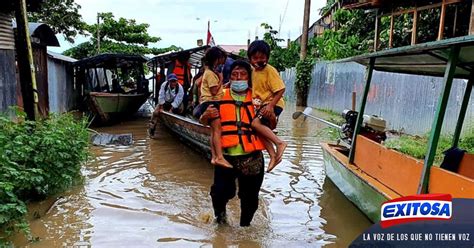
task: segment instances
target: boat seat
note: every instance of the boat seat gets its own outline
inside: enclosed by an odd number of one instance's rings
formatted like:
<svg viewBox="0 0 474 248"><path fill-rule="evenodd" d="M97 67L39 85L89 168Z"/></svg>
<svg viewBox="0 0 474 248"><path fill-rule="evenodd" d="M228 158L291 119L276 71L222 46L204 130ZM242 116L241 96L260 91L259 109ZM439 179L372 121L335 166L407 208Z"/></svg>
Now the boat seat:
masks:
<svg viewBox="0 0 474 248"><path fill-rule="evenodd" d="M457 147L452 147L442 153L445 155L443 161L440 167L446 170L453 172L458 172L458 170L464 155L466 151L461 149Z"/></svg>

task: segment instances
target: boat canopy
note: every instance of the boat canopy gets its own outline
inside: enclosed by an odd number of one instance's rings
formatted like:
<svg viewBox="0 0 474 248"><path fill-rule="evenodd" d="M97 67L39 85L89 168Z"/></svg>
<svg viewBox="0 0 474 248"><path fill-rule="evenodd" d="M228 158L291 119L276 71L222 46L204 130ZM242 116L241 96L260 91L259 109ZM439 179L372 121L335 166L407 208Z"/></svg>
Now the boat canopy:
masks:
<svg viewBox="0 0 474 248"><path fill-rule="evenodd" d="M141 64L147 62L148 59L145 57L140 55L126 54L118 54L106 53L102 54L80 60L74 63L74 66L78 67L89 68L103 68L108 69L119 68L123 68L135 66L137 64Z"/></svg>
<svg viewBox="0 0 474 248"><path fill-rule="evenodd" d="M205 54L205 53L210 46L206 45L206 46L197 47L185 50L159 55L151 59L147 63L149 67L158 67L162 66L167 67L171 62L175 61L178 56L184 53L189 53L190 57L188 61L192 68L198 68L202 66L201 61ZM245 59L237 55L228 52L227 56L235 60L240 59Z"/></svg>
<svg viewBox="0 0 474 248"><path fill-rule="evenodd" d="M357 56L346 59L340 60L342 62L354 61L363 65L369 66L371 59L375 59L374 65L374 69L378 71L385 71L390 72L443 77L449 60L450 52L453 48L459 47L460 51L454 74L454 78L459 78L468 79L474 67L474 35L431 42L410 46L403 47L381 51L364 55Z"/></svg>
<svg viewBox="0 0 474 248"><path fill-rule="evenodd" d="M200 67L201 65L201 61L202 57L204 57L206 50L211 46L200 46L202 47L197 47L181 51L173 52L160 55L154 57L148 61L148 65L151 66L168 66L171 62L175 61L179 54L189 53L190 57L188 61L191 65L193 67Z"/></svg>

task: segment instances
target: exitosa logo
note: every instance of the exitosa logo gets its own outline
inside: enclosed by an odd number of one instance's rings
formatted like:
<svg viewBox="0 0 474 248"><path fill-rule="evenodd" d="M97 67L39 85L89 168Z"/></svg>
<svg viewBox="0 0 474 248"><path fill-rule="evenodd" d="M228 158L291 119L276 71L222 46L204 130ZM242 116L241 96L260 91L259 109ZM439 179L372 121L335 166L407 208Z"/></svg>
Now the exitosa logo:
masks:
<svg viewBox="0 0 474 248"><path fill-rule="evenodd" d="M380 224L384 228L399 224L410 222L426 220L447 220L452 218L452 197L448 194L425 194L423 195L416 195L403 197L391 200L384 203L381 208L381 220Z"/></svg>

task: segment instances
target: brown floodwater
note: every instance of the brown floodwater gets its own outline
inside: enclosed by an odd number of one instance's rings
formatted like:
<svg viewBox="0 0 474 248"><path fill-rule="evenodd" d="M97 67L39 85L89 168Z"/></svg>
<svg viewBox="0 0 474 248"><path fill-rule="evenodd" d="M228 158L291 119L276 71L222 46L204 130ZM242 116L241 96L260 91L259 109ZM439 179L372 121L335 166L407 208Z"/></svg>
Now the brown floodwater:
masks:
<svg viewBox="0 0 474 248"><path fill-rule="evenodd" d="M213 178L213 166L197 152L184 145L164 128L157 129L158 138L153 140L146 136L147 119L138 119L110 127L101 128L96 131L118 134L123 133L133 133L134 142L132 146L91 147L94 157L83 169L84 183L58 196L29 206L32 217L30 223L33 237L38 237L36 242L28 242L20 235L16 235L13 241L16 246L43 247L280 247L287 245L294 247L311 247L326 246L345 247L372 223L350 202L341 193L325 175L321 148L319 144L324 126L313 121L291 120L294 109L285 110L279 124L279 136L289 143L282 163L271 173L266 174L261 191L259 208L250 227L239 228L239 202L237 196L228 205L228 225L220 226L214 223L209 191Z"/></svg>

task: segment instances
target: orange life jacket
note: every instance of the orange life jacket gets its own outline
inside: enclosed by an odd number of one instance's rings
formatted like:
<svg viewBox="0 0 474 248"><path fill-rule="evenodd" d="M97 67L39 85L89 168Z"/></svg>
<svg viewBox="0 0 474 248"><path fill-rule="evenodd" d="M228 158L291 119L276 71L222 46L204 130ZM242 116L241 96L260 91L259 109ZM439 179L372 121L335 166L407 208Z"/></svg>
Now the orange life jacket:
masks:
<svg viewBox="0 0 474 248"><path fill-rule="evenodd" d="M177 60L175 60L175 64L174 66L173 73L176 74L176 75L178 79L178 83L179 83L184 87L188 85L189 85L191 78L191 74L190 67L191 67L189 63L183 64Z"/></svg>
<svg viewBox="0 0 474 248"><path fill-rule="evenodd" d="M226 148L233 147L239 144L241 144L245 152L251 152L264 149L263 143L261 141L255 134L255 133L251 128L251 122L255 116L255 113L252 101L251 91L249 90L245 99L243 102L234 100L231 95L230 89L224 89L224 95L220 102L220 117L222 129L221 138L221 142L222 148ZM236 112L239 108L240 105L240 121L237 121Z"/></svg>

